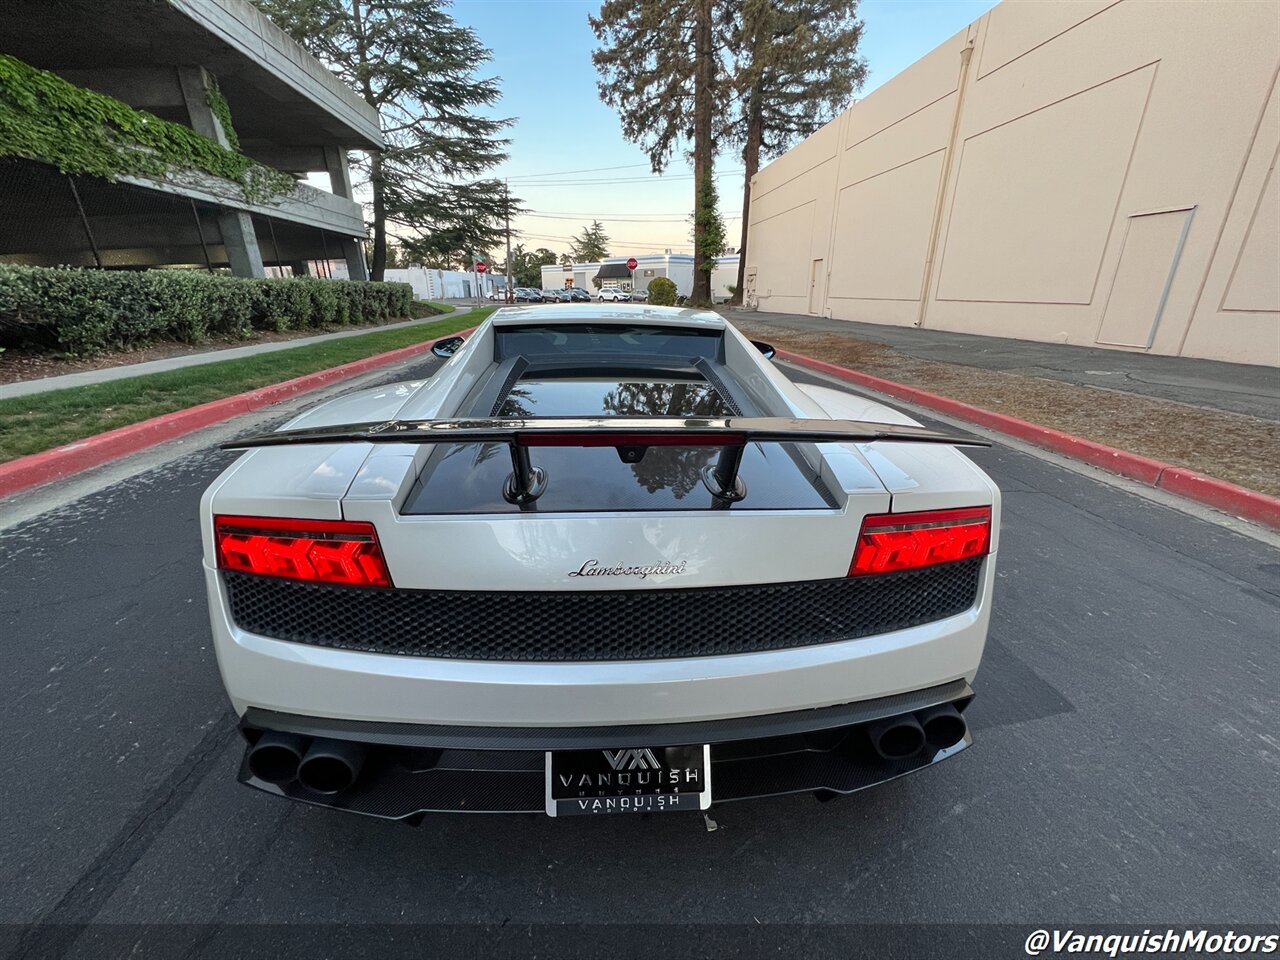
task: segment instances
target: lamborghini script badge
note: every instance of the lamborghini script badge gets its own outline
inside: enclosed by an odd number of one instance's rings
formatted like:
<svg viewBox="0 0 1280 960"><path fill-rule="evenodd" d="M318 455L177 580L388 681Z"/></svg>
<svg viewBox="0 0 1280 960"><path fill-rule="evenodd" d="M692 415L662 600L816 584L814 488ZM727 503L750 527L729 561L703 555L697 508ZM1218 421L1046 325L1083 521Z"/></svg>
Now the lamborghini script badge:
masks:
<svg viewBox="0 0 1280 960"><path fill-rule="evenodd" d="M601 566L598 560L591 559L584 562L579 569L568 573L568 577L623 576L633 576L644 579L651 575L660 576L680 575L686 572L686 560L675 563L664 562L645 566L625 566L620 564L612 566Z"/></svg>

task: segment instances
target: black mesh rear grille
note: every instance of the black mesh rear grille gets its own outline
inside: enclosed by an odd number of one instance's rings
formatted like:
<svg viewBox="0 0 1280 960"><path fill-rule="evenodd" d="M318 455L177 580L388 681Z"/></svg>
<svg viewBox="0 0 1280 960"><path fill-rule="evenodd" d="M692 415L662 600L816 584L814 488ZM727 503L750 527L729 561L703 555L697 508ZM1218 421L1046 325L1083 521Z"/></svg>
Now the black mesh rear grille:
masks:
<svg viewBox="0 0 1280 960"><path fill-rule="evenodd" d="M469 660L552 661L638 660L712 656L798 647L869 636L938 620L967 610L976 600L982 557L914 571L835 580L695 589L573 592L487 592L433 591L322 586L223 570L233 620L248 632L294 642L359 651Z"/></svg>

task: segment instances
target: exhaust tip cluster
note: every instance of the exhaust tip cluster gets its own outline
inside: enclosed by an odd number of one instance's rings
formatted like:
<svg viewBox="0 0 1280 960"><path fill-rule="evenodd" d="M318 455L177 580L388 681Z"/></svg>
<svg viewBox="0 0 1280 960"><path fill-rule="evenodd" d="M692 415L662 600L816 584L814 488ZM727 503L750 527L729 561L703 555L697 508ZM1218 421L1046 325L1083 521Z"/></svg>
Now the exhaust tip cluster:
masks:
<svg viewBox="0 0 1280 960"><path fill-rule="evenodd" d="M927 746L933 749L947 749L961 742L967 734L967 723L953 704L942 704L914 714L909 713L884 719L868 725L867 732L875 751L885 760L903 760L917 755Z"/></svg>
<svg viewBox="0 0 1280 960"><path fill-rule="evenodd" d="M253 776L268 783L280 786L296 781L308 790L325 795L337 794L353 786L361 771L367 750L362 744L320 738L313 740L296 734L266 731L248 752L248 767Z"/></svg>

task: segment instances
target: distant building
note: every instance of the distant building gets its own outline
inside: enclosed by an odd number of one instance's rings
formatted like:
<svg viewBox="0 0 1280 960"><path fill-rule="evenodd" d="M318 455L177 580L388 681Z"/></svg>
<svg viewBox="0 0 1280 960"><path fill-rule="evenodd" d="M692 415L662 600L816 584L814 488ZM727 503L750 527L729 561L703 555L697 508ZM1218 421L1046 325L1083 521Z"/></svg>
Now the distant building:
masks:
<svg viewBox="0 0 1280 960"><path fill-rule="evenodd" d="M327 172L332 193L300 184L279 202L247 203L236 185L196 170L173 170L163 178L122 176L117 183L90 176L66 176L50 165L30 159L0 158L0 261L40 265L62 264L116 268L163 266L227 267L241 277L286 273L341 274L328 265L337 260L351 278L368 278L360 240L367 236L362 208L353 199L346 150L380 150L384 145L376 111L246 0L153 0L144 3L103 0L7 0L0 18L0 51L28 64L229 145L224 114L214 105L221 90L242 154L301 179L311 172Z"/></svg>
<svg viewBox="0 0 1280 960"><path fill-rule="evenodd" d="M676 283L678 295L689 296L692 291L694 258L690 255L674 254L636 256L637 266L633 272L626 267L627 257L611 257L599 263L542 266L542 288L547 289L558 289L566 287L578 287L594 295L598 293L598 289L646 290L654 278L665 277ZM730 296L729 285L737 283L738 258L737 254L718 258L712 277L712 298L717 301L727 300ZM593 278L601 280L599 289L593 284Z"/></svg>
<svg viewBox="0 0 1280 960"><path fill-rule="evenodd" d="M482 275L477 273L411 266L406 268L386 269L384 276L385 281L410 283L414 291L415 298L421 300L466 299L474 298L479 290L479 296L487 298L491 293L501 297L505 290L505 277L486 273Z"/></svg>

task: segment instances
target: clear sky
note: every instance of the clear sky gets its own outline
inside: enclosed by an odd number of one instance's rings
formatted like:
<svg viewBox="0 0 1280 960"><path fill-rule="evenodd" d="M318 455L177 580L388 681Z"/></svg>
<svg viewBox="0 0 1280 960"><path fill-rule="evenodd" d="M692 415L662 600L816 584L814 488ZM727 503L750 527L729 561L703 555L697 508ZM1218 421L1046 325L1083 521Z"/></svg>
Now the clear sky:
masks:
<svg viewBox="0 0 1280 960"><path fill-rule="evenodd" d="M460 23L473 27L494 56L487 72L501 77L504 96L495 114L518 118L511 130L510 160L494 172L510 179L511 189L532 212L514 224L527 248L545 246L558 254L567 251L570 239L595 217L604 223L613 255L690 251L691 169L682 157L675 160L664 177L654 177L640 148L623 139L618 114L599 100L591 54L596 42L586 18L599 4L578 0L456 0L452 13ZM995 0L862 0L859 13L866 25L862 50L871 70L862 97L995 6ZM730 153L717 159L718 187L731 245L736 246L741 228L742 162Z"/></svg>

